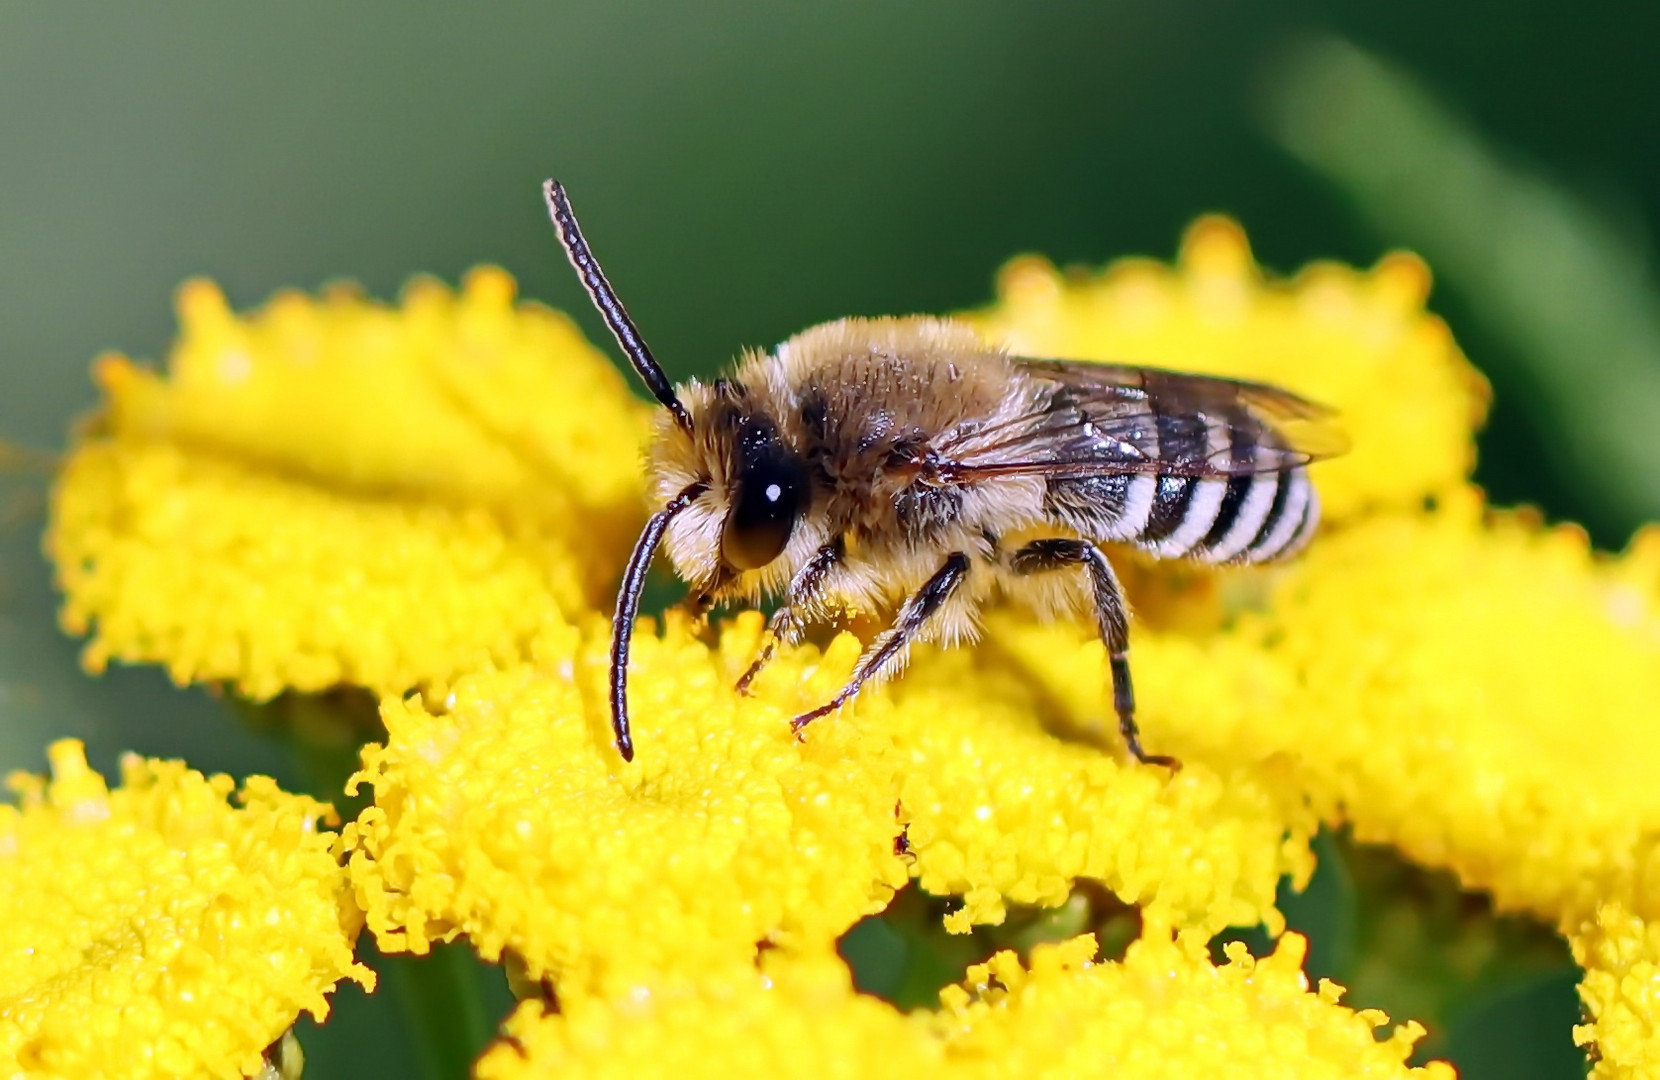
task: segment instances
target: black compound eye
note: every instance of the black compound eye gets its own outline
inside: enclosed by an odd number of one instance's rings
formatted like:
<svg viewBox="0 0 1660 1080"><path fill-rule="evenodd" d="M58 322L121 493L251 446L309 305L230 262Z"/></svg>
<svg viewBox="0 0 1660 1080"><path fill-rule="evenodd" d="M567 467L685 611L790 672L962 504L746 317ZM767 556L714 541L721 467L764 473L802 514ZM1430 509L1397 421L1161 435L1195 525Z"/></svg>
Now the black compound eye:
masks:
<svg viewBox="0 0 1660 1080"><path fill-rule="evenodd" d="M809 493L806 470L802 462L783 445L770 423L746 422L739 430L738 451L730 509L722 533L722 558L731 568L741 571L759 569L774 561L787 545L796 521L807 507Z"/></svg>

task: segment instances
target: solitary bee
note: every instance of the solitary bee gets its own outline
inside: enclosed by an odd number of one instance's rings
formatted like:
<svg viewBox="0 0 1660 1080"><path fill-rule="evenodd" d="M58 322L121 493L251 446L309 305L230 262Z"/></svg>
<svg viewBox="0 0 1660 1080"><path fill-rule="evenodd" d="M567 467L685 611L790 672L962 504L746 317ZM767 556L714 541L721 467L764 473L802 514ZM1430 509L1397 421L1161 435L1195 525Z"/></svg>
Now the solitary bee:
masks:
<svg viewBox="0 0 1660 1080"><path fill-rule="evenodd" d="M699 612L721 601L782 594L758 657L736 685L744 693L780 644L796 644L807 626L848 608L895 612L894 621L863 652L848 683L830 701L793 719L794 731L848 703L864 686L900 671L914 642L972 640L981 604L1001 592L1050 615L1087 604L1106 646L1119 732L1138 762L1175 766L1174 758L1144 752L1134 717L1125 598L1102 543L1130 543L1158 557L1213 563L1257 563L1287 556L1303 546L1317 527L1318 503L1304 466L1342 447L1327 409L1274 386L1124 365L1011 357L960 322L929 317L841 319L804 330L769 353L749 350L728 377L674 387L657 364L585 241L562 184L543 185L550 215L570 261L619 344L665 412L660 415L648 469L657 504L625 568L613 628L609 693L616 744L625 761L633 758L626 689L630 642L648 567L663 541Z"/></svg>

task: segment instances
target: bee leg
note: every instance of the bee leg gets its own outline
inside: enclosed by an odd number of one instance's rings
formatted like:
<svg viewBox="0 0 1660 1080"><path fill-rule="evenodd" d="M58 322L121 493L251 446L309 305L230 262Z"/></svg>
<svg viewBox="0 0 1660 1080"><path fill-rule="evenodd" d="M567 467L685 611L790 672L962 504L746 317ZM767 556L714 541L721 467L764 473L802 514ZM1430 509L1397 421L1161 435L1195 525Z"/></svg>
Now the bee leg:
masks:
<svg viewBox="0 0 1660 1080"><path fill-rule="evenodd" d="M1083 565L1089 573L1099 632L1107 649L1112 681L1113 701L1122 737L1131 755L1140 763L1179 768L1179 762L1171 756L1147 754L1140 743L1139 730L1134 718L1135 699L1127 657L1128 641L1128 615L1121 588L1109 560L1097 545L1087 540L1055 538L1034 541L1014 553L1010 560L1011 569L1022 575Z"/></svg>
<svg viewBox="0 0 1660 1080"><path fill-rule="evenodd" d="M855 696L866 681L880 677L902 660L909 645L967 577L970 565L968 556L960 551L948 556L941 568L915 593L905 601L893 626L878 637L861 657L850 680L829 703L796 717L790 724L797 736L808 723L840 708Z"/></svg>
<svg viewBox="0 0 1660 1080"><path fill-rule="evenodd" d="M845 557L845 540L839 536L817 549L796 574L789 587L786 601L769 620L760 653L750 667L738 681L735 688L740 695L747 695L751 684L773 657L779 644L793 645L799 641L803 627L795 612L807 604L820 590L827 575Z"/></svg>
<svg viewBox="0 0 1660 1080"><path fill-rule="evenodd" d="M768 622L760 651L751 665L739 679L734 688L739 695L748 695L753 681L771 660L780 642L793 645L800 639L801 627L790 606L786 605L776 611Z"/></svg>
<svg viewBox="0 0 1660 1080"><path fill-rule="evenodd" d="M680 607L690 619L692 632L699 635L705 635L709 626L709 614L716 603L709 592L700 590L687 596L681 603Z"/></svg>

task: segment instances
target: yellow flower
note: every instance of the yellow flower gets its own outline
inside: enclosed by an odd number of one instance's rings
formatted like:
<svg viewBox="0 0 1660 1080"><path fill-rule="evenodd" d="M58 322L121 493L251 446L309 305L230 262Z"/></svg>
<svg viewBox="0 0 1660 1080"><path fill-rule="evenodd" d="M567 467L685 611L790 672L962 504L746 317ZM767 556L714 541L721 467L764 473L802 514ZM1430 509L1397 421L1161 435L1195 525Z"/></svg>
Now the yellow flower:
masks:
<svg viewBox="0 0 1660 1080"><path fill-rule="evenodd" d="M1599 1080L1660 1077L1660 921L1642 919L1620 902L1601 906L1568 936L1576 962L1587 971L1579 991L1592 1022L1575 1028L1576 1043L1595 1047L1597 1061L1591 1075Z"/></svg>
<svg viewBox="0 0 1660 1080"><path fill-rule="evenodd" d="M321 690L344 682L390 693L458 673L484 658L516 656L548 607L581 610L607 594L644 512L638 450L647 411L629 395L619 375L562 314L513 302L514 284L502 270L479 269L457 295L431 280L411 283L399 309L374 304L341 287L316 300L284 293L252 316L236 316L212 284L193 281L179 293L181 334L164 377L113 354L96 365L107 406L70 456L54 491L48 543L66 598L62 621L71 633L92 633L84 659L96 671L110 660L164 663L177 681L228 681L258 700L286 689Z"/></svg>
<svg viewBox="0 0 1660 1080"><path fill-rule="evenodd" d="M965 932L972 923L1001 923L1006 901L1054 906L1064 903L1076 878L1098 879L1153 920L1215 932L1227 926L1284 925L1274 903L1275 885L1284 874L1304 883L1314 867L1308 844L1318 824L1299 793L1269 769L1253 770L1220 756L1188 756L1178 774L1124 763L1111 708L1102 645L1083 628L1042 626L1020 616L996 619L991 641L977 650L924 649L888 695L858 704L851 715L825 719L823 728L858 722L891 737L899 757L896 781L920 884L935 894L963 893L965 905L948 919L948 928ZM1204 675L1166 666L1137 684L1146 701L1173 700L1178 684ZM1248 695L1192 702L1206 720L1260 704ZM1022 638L1043 643L1037 656L1022 655Z"/></svg>
<svg viewBox="0 0 1660 1080"><path fill-rule="evenodd" d="M761 970L719 972L694 984L644 990L623 1001L563 1001L557 1015L532 1002L507 1021L507 1039L488 1052L477 1067L480 1080L517 1080L522 1077L890 1077L937 1076L974 1080L1003 1078L1272 1077L1419 1077L1423 1080L1452 1080L1452 1069L1441 1062L1410 1070L1404 1063L1424 1029L1410 1022L1380 1041L1373 1032L1387 1020L1376 1010L1356 1012L1338 1004L1339 990L1327 982L1311 993L1302 974L1303 939L1287 934L1274 954L1258 962L1233 945L1227 965L1214 967L1203 953L1153 932L1132 945L1123 962L1091 963L1097 947L1091 936L1035 949L1029 970L1008 952L970 969L964 985L946 989L942 1013L902 1015L892 1007L852 992L845 971L830 957L769 962Z"/></svg>
<svg viewBox="0 0 1660 1080"><path fill-rule="evenodd" d="M638 672L632 690L637 737L645 744L636 767L624 766L611 741L605 707L606 628L591 618L586 636L551 616L529 662L463 677L448 690L385 704L386 746L365 749L363 779L374 786L375 803L346 829L352 878L381 948L425 952L430 942L465 934L487 959L517 953L531 977L558 976L561 994L592 986L613 993L663 971L690 972L750 961L759 942L820 944L882 906L905 875L892 845L897 829L890 775L880 769L881 744L850 725L814 748L796 746L779 711L733 695L730 684L749 656L733 646L713 654L678 619L664 642L644 634L636 643ZM806 656L783 661L805 683L796 695L823 693L853 659L844 645L829 672L813 677ZM750 620L747 645L759 640L757 620Z"/></svg>
<svg viewBox="0 0 1660 1080"><path fill-rule="evenodd" d="M553 975L562 996L592 987L610 993L660 977L752 961L759 943L822 949L864 915L881 910L907 871L893 847L903 822L924 885L970 893L960 922L1001 920L1002 898L1059 905L1078 875L1097 878L1156 917L1206 929L1278 919L1272 897L1281 874L1309 870L1307 813L1294 839L1285 838L1297 801L1248 776L1225 780L1198 764L1170 783L1153 771L1123 765L1107 749L1062 743L1039 728L1040 691L1007 667L977 663L963 651L930 651L895 696L873 695L853 713L822 721L800 745L789 734L788 719L832 694L851 670L858 642L843 634L823 656L804 648L779 658L747 699L730 691L759 643L761 619L751 612L728 626L713 650L692 636L684 619L671 617L665 637L639 636L631 689L639 759L625 767L611 743L606 710L607 635L603 621L547 628L530 663L461 678L441 697L386 703L387 745L366 750L364 778L375 787L375 804L345 831L359 897L382 948L425 950L430 941L466 934L488 958L515 952L535 977Z"/></svg>
<svg viewBox="0 0 1660 1080"><path fill-rule="evenodd" d="M1298 782L1328 820L1352 822L1357 839L1391 843L1420 864L1452 869L1467 887L1491 892L1498 906L1570 927L1603 900L1626 895L1640 838L1660 828L1660 797L1651 766L1660 756L1653 703L1660 699L1660 529L1641 535L1622 559L1597 558L1578 528L1545 529L1525 514L1486 517L1474 493L1462 492L1433 514L1380 517L1327 539L1281 584L1265 617L1242 625L1240 648L1267 650L1295 686L1295 701L1273 720L1231 737L1256 751L1294 756Z"/></svg>
<svg viewBox="0 0 1660 1080"><path fill-rule="evenodd" d="M486 1051L474 1071L479 1080L529 1080L542 1077L599 1078L739 1078L902 1080L946 1075L944 1042L885 1002L853 992L846 968L832 956L816 954L781 963L770 953L762 968L734 967L705 972L696 980L670 980L617 999L585 997L561 1002L556 1013L537 1000L524 1002L504 1025L505 1038Z"/></svg>
<svg viewBox="0 0 1660 1080"><path fill-rule="evenodd" d="M983 332L1025 356L1111 360L1276 383L1335 409L1353 444L1350 453L1319 467L1319 488L1326 519L1342 520L1374 507L1406 507L1465 478L1474 459L1473 433L1485 415L1488 393L1485 382L1466 362L1444 322L1424 311L1431 280L1425 264L1410 254L1390 254L1369 273L1330 263L1313 264L1290 282L1270 281L1254 262L1243 230L1231 220L1207 216L1190 226L1175 267L1146 259L1121 259L1099 273L1061 274L1040 257L1017 258L1002 269L996 303L975 316Z"/></svg>
<svg viewBox="0 0 1660 1080"><path fill-rule="evenodd" d="M351 960L361 920L328 834L316 829L328 806L280 791L268 778L250 778L239 793L240 808L227 804L234 785L227 776L205 777L176 762L126 758L122 786L113 791L87 766L80 743L67 739L51 747L52 780L19 774L11 779L22 805L0 807L0 964L0 1075L164 1077L255 1075L263 1053L305 1010L320 1019L328 1014L327 992L344 977L372 986L373 974Z"/></svg>
<svg viewBox="0 0 1660 1080"><path fill-rule="evenodd" d="M1239 942L1227 946L1228 964L1213 967L1203 948L1153 929L1132 945L1121 963L1091 963L1096 945L1090 936L1035 949L1029 971L1008 951L970 969L963 987L945 990L940 1023L948 1033L953 1059L978 1066L989 1076L1217 1077L1361 1077L1418 1076L1428 1080L1453 1080L1453 1070L1442 1062L1410 1070L1404 1064L1424 1031L1416 1022L1406 1022L1381 1041L1373 1032L1388 1020L1379 1010L1353 1011L1339 1004L1341 989L1325 980L1311 993L1302 969L1306 942L1295 933L1283 936L1271 956L1255 961Z"/></svg>

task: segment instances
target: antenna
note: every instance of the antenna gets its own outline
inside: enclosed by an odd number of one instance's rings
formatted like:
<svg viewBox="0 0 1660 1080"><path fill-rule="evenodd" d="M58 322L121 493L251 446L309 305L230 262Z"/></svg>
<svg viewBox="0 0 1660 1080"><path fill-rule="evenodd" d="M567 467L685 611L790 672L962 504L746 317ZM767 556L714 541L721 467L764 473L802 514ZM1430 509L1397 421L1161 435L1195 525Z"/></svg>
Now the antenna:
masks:
<svg viewBox="0 0 1660 1080"><path fill-rule="evenodd" d="M620 347L655 398L670 411L683 429L691 431L691 419L683 403L677 398L672 384L656 361L592 253L582 234L563 185L552 178L544 182L543 189L550 216L567 255L595 306L603 317Z"/></svg>
<svg viewBox="0 0 1660 1080"><path fill-rule="evenodd" d="M618 751L626 762L633 761L634 752L627 705L627 676L631 641L648 570L663 536L671 521L708 490L708 481L698 481L683 490L663 509L652 515L637 542L628 562L618 596L610 654L610 700L613 730Z"/></svg>

